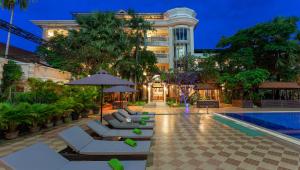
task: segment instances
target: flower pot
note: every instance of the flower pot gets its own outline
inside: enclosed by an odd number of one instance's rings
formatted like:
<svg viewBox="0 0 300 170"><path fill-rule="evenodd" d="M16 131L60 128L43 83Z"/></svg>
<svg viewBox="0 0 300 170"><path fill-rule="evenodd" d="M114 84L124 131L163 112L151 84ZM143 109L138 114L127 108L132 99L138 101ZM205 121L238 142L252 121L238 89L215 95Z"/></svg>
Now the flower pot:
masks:
<svg viewBox="0 0 300 170"><path fill-rule="evenodd" d="M64 117L63 120L64 123L70 123L72 120L71 116L66 116L68 117Z"/></svg>
<svg viewBox="0 0 300 170"><path fill-rule="evenodd" d="M18 130L14 132L5 132L5 139L8 139L9 140L17 138L19 134L19 131Z"/></svg>
<svg viewBox="0 0 300 170"><path fill-rule="evenodd" d="M58 126L63 124L63 120L61 119L59 119L55 121L55 126Z"/></svg>
<svg viewBox="0 0 300 170"><path fill-rule="evenodd" d="M88 112L86 111L82 113L81 114L81 118L88 118Z"/></svg>
<svg viewBox="0 0 300 170"><path fill-rule="evenodd" d="M94 115L99 114L99 107L93 109L93 114L96 114Z"/></svg>
<svg viewBox="0 0 300 170"><path fill-rule="evenodd" d="M71 116L72 120L78 120L80 115L77 113L73 112L72 114L71 112Z"/></svg>
<svg viewBox="0 0 300 170"><path fill-rule="evenodd" d="M40 127L38 126L31 126L33 127L29 127L29 131L32 133L35 133L39 131L40 129Z"/></svg>
<svg viewBox="0 0 300 170"><path fill-rule="evenodd" d="M49 122L45 124L45 127L47 128L51 128L55 125L54 124L53 122Z"/></svg>

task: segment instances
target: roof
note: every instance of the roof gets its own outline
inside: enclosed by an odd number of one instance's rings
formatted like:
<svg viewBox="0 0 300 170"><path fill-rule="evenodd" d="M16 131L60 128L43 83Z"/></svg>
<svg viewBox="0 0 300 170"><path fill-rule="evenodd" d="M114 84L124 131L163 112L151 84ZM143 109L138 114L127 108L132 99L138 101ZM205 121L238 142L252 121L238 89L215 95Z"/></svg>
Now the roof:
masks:
<svg viewBox="0 0 300 170"><path fill-rule="evenodd" d="M49 65L44 61L39 58L35 53L24 49L13 46L10 46L9 51L8 59L9 59L21 62L28 63L37 63L47 66ZM6 44L0 42L0 57L3 56L4 56Z"/></svg>
<svg viewBox="0 0 300 170"><path fill-rule="evenodd" d="M300 87L298 83L296 82L266 82L262 83L259 87L261 89L300 89Z"/></svg>
<svg viewBox="0 0 300 170"><path fill-rule="evenodd" d="M9 52L10 55L18 55L29 56L33 56L34 54L33 52L29 51L13 46L10 45ZM1 43L0 41L0 54L3 55L5 51L6 44L5 43Z"/></svg>
<svg viewBox="0 0 300 170"><path fill-rule="evenodd" d="M196 85L195 90L213 90L220 89L215 85L217 84L210 84L206 83L204 84L200 84Z"/></svg>

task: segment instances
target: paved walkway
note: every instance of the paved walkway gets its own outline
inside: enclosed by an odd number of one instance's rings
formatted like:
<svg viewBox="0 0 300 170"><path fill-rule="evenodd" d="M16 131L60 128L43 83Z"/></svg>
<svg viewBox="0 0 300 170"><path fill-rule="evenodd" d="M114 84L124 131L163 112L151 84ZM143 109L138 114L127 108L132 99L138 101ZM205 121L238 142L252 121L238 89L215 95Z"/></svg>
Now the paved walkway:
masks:
<svg viewBox="0 0 300 170"><path fill-rule="evenodd" d="M300 169L300 152L282 143L278 143L268 136L256 137L250 137L242 133L215 121L208 114L199 114L205 112L205 109L201 110L197 109L190 109L192 113L182 114L185 108L147 108L146 111L155 111L159 114L156 118L156 122L155 135L153 139L153 145L151 149L152 154L149 156L147 169L164 170L169 170L183 169L187 170L200 169L224 169L228 170L239 169L247 169L251 170L256 169L260 170L267 169L271 170L278 169ZM21 149L38 141L43 141L48 144L53 148L58 151L66 147L63 141L57 138L57 133L66 128L75 124L84 125L89 119L85 119L68 125L64 125L47 132L21 138L13 141L5 142L0 144L0 156L2 156ZM208 110L213 112L222 110ZM139 110L142 108L134 108Z"/></svg>

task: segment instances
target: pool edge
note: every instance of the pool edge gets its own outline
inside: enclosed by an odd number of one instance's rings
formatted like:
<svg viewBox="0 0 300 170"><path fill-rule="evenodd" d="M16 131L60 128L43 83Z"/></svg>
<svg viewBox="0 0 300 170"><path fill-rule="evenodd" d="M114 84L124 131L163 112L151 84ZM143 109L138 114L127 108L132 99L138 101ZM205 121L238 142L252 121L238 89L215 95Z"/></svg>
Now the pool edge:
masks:
<svg viewBox="0 0 300 170"><path fill-rule="evenodd" d="M254 129L267 134L273 137L275 137L287 142L289 142L298 146L299 148L300 146L300 140L290 136L283 134L280 133L266 128L262 127L246 122L233 118L226 116L222 115L219 113L211 113L214 115L222 117L222 118L230 120L235 122L241 125L251 129Z"/></svg>

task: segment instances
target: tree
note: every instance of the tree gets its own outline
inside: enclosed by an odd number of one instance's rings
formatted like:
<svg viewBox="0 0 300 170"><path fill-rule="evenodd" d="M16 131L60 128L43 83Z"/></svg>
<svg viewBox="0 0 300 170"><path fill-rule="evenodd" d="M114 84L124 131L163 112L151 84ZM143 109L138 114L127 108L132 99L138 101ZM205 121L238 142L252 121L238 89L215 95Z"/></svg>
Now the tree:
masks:
<svg viewBox="0 0 300 170"><path fill-rule="evenodd" d="M199 78L199 74L196 72L183 72L179 73L173 72L169 72L171 73L168 73L166 78L168 83L171 84L176 84L179 89L180 102L182 102L187 106L189 99L192 94L191 93L195 84L200 83L198 82Z"/></svg>
<svg viewBox="0 0 300 170"><path fill-rule="evenodd" d="M249 70L243 71L238 73L233 76L227 73L223 74L220 78L218 83L223 84L226 90L232 92L236 90L240 92L240 91L243 93L238 93L239 96L243 99L247 99L254 100L255 98L256 93L258 90L259 85L265 81L269 76L269 72L267 70L263 69L252 69L254 70Z"/></svg>
<svg viewBox="0 0 300 170"><path fill-rule="evenodd" d="M276 81L295 81L299 74L300 49L299 31L297 27L298 18L294 17L278 17L269 22L258 24L252 27L238 31L237 33L230 37L223 37L218 44L217 47L222 49L219 54L206 59L201 65L201 75L209 75L215 78L219 83L225 87L225 94L228 98L232 98L232 95L248 99L254 99L254 96L258 94L257 86L265 80Z"/></svg>
<svg viewBox="0 0 300 170"><path fill-rule="evenodd" d="M67 36L57 35L54 38L50 39L48 44L39 48L38 51L41 56L45 57L48 62L55 67L58 68L69 71L76 75L86 75L93 74L100 70L100 68L107 67L113 64L128 52L131 48L127 33L124 32L124 21L115 17L115 13L93 13L95 14L87 15L77 16L76 21L78 22L80 29L78 30L71 30Z"/></svg>
<svg viewBox="0 0 300 170"><path fill-rule="evenodd" d="M2 86L1 84L2 90L2 98L6 99L10 101L11 101L11 94L13 89L15 89L16 85L16 84L21 78L23 73L21 67L14 62L15 61L9 60L8 63L3 66L3 73Z"/></svg>
<svg viewBox="0 0 300 170"><path fill-rule="evenodd" d="M270 80L281 81L288 81L295 80L299 74L300 48L299 44L300 42L297 38L298 29L297 28L297 23L299 19L295 17L278 17L270 22L259 24L253 27L239 31L239 32L232 36L227 38L223 37L217 46L224 49L218 57L216 57L216 62L218 63L220 72L224 72L235 74L241 71L258 68L266 69L270 74Z"/></svg>
<svg viewBox="0 0 300 170"><path fill-rule="evenodd" d="M21 8L22 10L27 8L29 3L29 0L0 0L0 6L2 6L2 7L11 11L10 22L10 24L13 24L14 11L16 6L19 6L20 10ZM9 31L8 33L6 46L5 53L5 57L6 59L9 53L9 48L11 36L11 32Z"/></svg>
<svg viewBox="0 0 300 170"><path fill-rule="evenodd" d="M128 31L130 38L131 42L133 45L134 46L133 51L133 56L135 57L135 61L137 66L139 65L140 59L142 59L141 54L143 45L146 50L146 38L147 31L154 30L151 23L147 21L143 18L140 16L136 14L134 10L128 10L128 14L130 17L129 21L128 19L126 25L129 29ZM139 71L141 70L136 69L135 72L134 76L135 84L135 89L137 89L138 77ZM135 99L136 98L134 94L134 101ZM143 49L145 55L146 54L144 50Z"/></svg>

